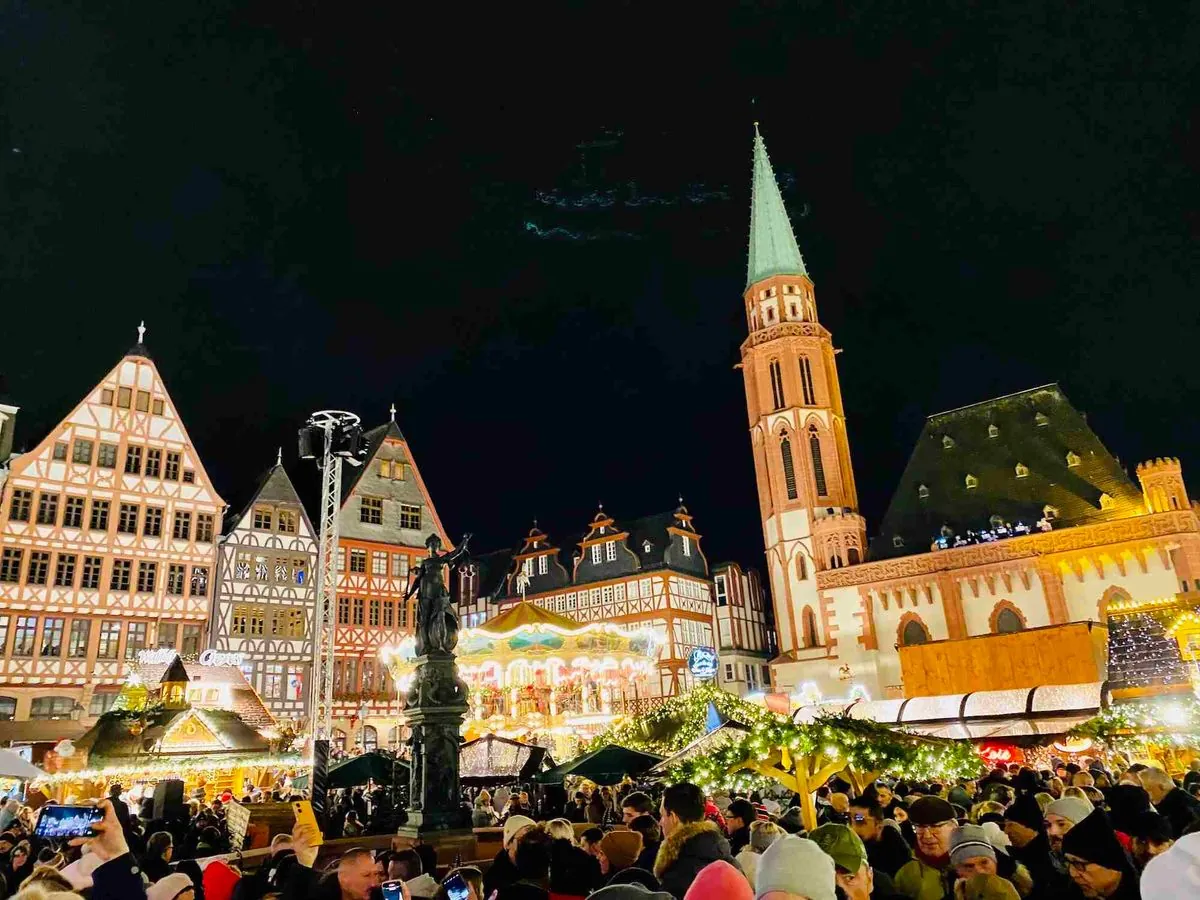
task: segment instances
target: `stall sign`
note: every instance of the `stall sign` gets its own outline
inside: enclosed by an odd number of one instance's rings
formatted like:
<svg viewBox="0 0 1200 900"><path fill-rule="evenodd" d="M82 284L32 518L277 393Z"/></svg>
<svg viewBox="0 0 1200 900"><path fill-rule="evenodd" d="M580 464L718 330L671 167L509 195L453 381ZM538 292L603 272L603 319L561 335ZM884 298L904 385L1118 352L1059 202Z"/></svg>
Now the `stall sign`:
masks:
<svg viewBox="0 0 1200 900"><path fill-rule="evenodd" d="M1023 749L1013 744L991 741L993 742L982 742L976 746L976 752L984 761L993 766L1007 765L1011 763L1024 764L1025 756Z"/></svg>

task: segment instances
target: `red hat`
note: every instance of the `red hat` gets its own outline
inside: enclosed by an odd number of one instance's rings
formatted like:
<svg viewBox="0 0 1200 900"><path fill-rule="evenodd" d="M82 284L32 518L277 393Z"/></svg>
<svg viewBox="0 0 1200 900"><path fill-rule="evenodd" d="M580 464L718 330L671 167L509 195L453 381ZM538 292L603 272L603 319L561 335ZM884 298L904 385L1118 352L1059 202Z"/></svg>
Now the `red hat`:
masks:
<svg viewBox="0 0 1200 900"><path fill-rule="evenodd" d="M204 893L206 900L231 900L235 888L241 876L223 861L215 860L204 868L202 880Z"/></svg>
<svg viewBox="0 0 1200 900"><path fill-rule="evenodd" d="M745 875L736 868L723 860L718 860L702 868L684 896L684 900L708 900L719 897L723 900L754 900L754 894Z"/></svg>

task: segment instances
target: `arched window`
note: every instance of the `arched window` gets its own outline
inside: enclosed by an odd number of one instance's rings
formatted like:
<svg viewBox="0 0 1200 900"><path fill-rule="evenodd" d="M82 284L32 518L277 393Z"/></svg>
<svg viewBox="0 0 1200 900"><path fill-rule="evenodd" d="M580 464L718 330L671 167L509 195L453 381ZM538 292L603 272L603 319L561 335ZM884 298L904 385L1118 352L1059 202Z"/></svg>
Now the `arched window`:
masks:
<svg viewBox="0 0 1200 900"><path fill-rule="evenodd" d="M803 641L804 647L814 647L819 646L819 635L816 616L814 611L810 606L806 606L802 615Z"/></svg>
<svg viewBox="0 0 1200 900"><path fill-rule="evenodd" d="M814 478L818 496L827 496L828 493L821 452L820 439L815 426L809 426L809 441L813 464Z"/></svg>
<svg viewBox="0 0 1200 900"><path fill-rule="evenodd" d="M914 618L909 621L905 626L902 633L902 646L909 646L927 643L930 639L929 635L925 627L919 620Z"/></svg>
<svg viewBox="0 0 1200 900"><path fill-rule="evenodd" d="M780 440L780 448L787 498L794 499L798 497L790 439L785 432Z"/></svg>
<svg viewBox="0 0 1200 900"><path fill-rule="evenodd" d="M797 579L802 581L807 579L807 566L805 557L802 551L796 555L795 563Z"/></svg>
<svg viewBox="0 0 1200 900"><path fill-rule="evenodd" d="M778 359L772 359L769 364L769 369L771 384L774 406L776 410L783 408L785 404L785 400L780 365Z"/></svg>
<svg viewBox="0 0 1200 900"><path fill-rule="evenodd" d="M830 568L833 569L841 568L843 565L843 561L840 555L834 552L830 557Z"/></svg>
<svg viewBox="0 0 1200 900"><path fill-rule="evenodd" d="M861 562L859 549L855 547L852 547L847 550L847 559L849 565L856 565Z"/></svg>
<svg viewBox="0 0 1200 900"><path fill-rule="evenodd" d="M0 697L0 721L11 721L15 717L16 705L16 699L9 697Z"/></svg>
<svg viewBox="0 0 1200 900"><path fill-rule="evenodd" d="M1024 624L1017 613L1010 608L1005 608L1000 611L996 619L996 632L1001 634L1018 632L1024 630Z"/></svg>
<svg viewBox="0 0 1200 900"><path fill-rule="evenodd" d="M356 744L368 752L376 750L378 746L378 735L377 730L374 726L365 725L359 730L356 740Z"/></svg>

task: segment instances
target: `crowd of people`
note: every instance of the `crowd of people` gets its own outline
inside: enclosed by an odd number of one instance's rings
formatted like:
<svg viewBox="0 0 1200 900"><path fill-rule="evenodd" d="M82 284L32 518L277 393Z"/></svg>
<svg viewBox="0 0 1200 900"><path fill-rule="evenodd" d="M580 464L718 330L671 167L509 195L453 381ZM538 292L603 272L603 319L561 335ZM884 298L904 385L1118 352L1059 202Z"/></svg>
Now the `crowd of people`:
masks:
<svg viewBox="0 0 1200 900"><path fill-rule="evenodd" d="M320 838L305 825L275 836L265 858L244 876L230 850L220 799L204 805L194 800L186 813L163 822L133 814L117 785L100 805L105 816L89 839L45 841L35 837L35 812L13 800L0 807L0 900L385 900L457 900L464 891L468 900L959 900L1126 900L1200 897L1200 760L1178 782L1161 769L1135 765L1107 768L1098 760L1059 766L1042 771L1015 766L995 769L983 779L946 784L878 780L859 794L837 777L816 793L817 827L806 831L799 796L782 805L772 796L706 794L691 783L637 785L628 778L616 788L583 788L557 810L523 790L504 791L500 811L485 791L471 801L473 812L487 811L490 824L501 827L502 846L493 859L440 874L436 849L427 843L400 850L349 849L316 869ZM356 812L353 792L342 816L343 827Z"/></svg>

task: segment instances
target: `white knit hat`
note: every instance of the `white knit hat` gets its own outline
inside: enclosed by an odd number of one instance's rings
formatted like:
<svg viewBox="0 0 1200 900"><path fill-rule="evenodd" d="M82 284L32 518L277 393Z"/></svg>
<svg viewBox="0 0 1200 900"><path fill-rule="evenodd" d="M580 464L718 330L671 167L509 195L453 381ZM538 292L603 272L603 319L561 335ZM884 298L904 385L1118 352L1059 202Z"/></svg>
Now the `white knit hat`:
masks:
<svg viewBox="0 0 1200 900"><path fill-rule="evenodd" d="M1073 797L1063 797L1048 804L1044 811L1044 815L1054 814L1066 819L1074 824L1078 824L1084 818L1092 812L1094 807L1089 800Z"/></svg>
<svg viewBox="0 0 1200 900"><path fill-rule="evenodd" d="M1190 900L1200 895L1200 833L1193 833L1182 837L1168 850L1150 860L1143 873L1140 883L1141 896L1158 900Z"/></svg>
<svg viewBox="0 0 1200 900"><path fill-rule="evenodd" d="M835 900L835 869L833 860L813 841L793 835L789 835L774 842L761 856L756 876L755 897L760 898L773 891L797 894L811 900Z"/></svg>

